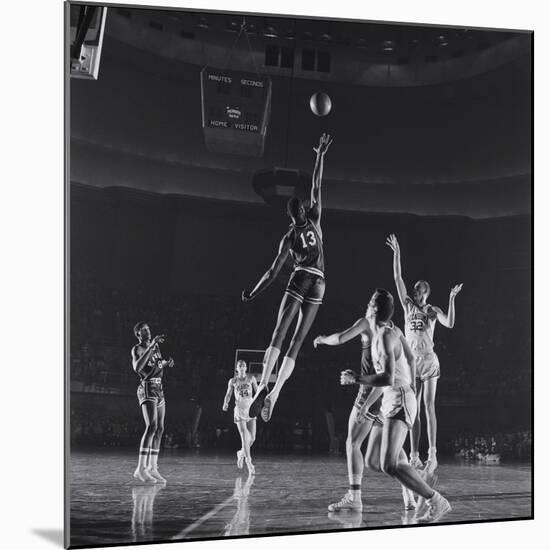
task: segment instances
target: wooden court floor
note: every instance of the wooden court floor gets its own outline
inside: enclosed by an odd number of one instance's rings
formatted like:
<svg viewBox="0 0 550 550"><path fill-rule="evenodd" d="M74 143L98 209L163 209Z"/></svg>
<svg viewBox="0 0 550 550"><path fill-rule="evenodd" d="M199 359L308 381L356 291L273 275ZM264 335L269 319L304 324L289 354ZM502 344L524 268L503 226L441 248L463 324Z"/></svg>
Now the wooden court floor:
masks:
<svg viewBox="0 0 550 550"><path fill-rule="evenodd" d="M345 457L259 454L255 457L256 475L250 478L245 470L237 470L234 454L181 451L163 452L159 461L160 471L168 479L165 486L139 484L132 479L136 458L132 452L107 450L90 452L77 452L72 455L70 473L71 512L70 533L71 546L102 545L139 542L212 538L261 534L289 533L409 525L414 524L414 512L404 512L398 483L382 474L366 472L363 482L363 513L328 513L327 505L343 497L347 482ZM484 465L449 461L440 464L438 490L450 500L453 510L443 519L443 523L531 517L531 464Z"/></svg>

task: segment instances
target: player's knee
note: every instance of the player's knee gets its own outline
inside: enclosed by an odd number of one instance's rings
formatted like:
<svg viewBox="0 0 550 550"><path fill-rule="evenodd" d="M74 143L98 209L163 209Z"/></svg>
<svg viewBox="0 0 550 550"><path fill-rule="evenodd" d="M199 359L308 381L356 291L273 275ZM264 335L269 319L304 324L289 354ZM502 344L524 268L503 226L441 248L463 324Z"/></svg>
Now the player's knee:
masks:
<svg viewBox="0 0 550 550"><path fill-rule="evenodd" d="M162 436L164 431L164 425L158 424L155 433L156 436Z"/></svg>
<svg viewBox="0 0 550 550"><path fill-rule="evenodd" d="M356 449L360 448L360 444L358 440L351 436L349 434L346 440L346 448L349 450L356 450Z"/></svg>
<svg viewBox="0 0 550 550"><path fill-rule="evenodd" d="M379 461L375 460L374 457L366 457L365 460L365 467L370 470L373 471L379 471L380 469L380 465Z"/></svg>
<svg viewBox="0 0 550 550"><path fill-rule="evenodd" d="M396 462L392 460L388 457L381 460L381 464L380 465L381 469L384 473L393 477L396 474L397 470L397 466Z"/></svg>

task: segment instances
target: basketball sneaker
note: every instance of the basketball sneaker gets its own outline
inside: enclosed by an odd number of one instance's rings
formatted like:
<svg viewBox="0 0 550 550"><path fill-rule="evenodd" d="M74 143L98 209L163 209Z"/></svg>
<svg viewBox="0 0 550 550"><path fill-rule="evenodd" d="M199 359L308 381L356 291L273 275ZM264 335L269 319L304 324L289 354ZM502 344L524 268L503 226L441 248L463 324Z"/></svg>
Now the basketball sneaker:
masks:
<svg viewBox="0 0 550 550"><path fill-rule="evenodd" d="M420 477L426 482L429 487L433 489L437 483L438 477L436 474L428 472L427 470L423 470L419 472ZM427 512L428 508L427 499L421 496L420 495L416 504L416 513L415 515L417 519L423 516Z"/></svg>
<svg viewBox="0 0 550 550"><path fill-rule="evenodd" d="M149 475L154 478L157 482L162 483L166 483L166 479L161 476L157 468L148 468L150 469L146 470Z"/></svg>
<svg viewBox="0 0 550 550"><path fill-rule="evenodd" d="M264 422L268 422L271 418L274 407L276 401L271 397L267 396L264 401L264 404L262 409L261 410L261 417Z"/></svg>
<svg viewBox="0 0 550 550"><path fill-rule="evenodd" d="M142 468L139 468L134 471L133 476L135 479L143 483L157 483L157 480L149 474L149 473L146 469Z"/></svg>
<svg viewBox="0 0 550 550"><path fill-rule="evenodd" d="M362 511L363 506L361 498L355 500L348 491L343 498L339 502L328 505L328 509L330 512L347 511Z"/></svg>
<svg viewBox="0 0 550 550"><path fill-rule="evenodd" d="M439 521L446 514L452 510L451 506L447 499L437 492L435 492L434 496L430 499L426 501L428 506L428 511L421 517L417 519L421 523L430 523Z"/></svg>
<svg viewBox="0 0 550 550"><path fill-rule="evenodd" d="M238 451L237 452L237 465L238 469L242 469L243 467L245 457L244 452L242 449Z"/></svg>
<svg viewBox="0 0 550 550"><path fill-rule="evenodd" d="M249 414L250 418L256 418L260 413L264 405L264 400L267 394L267 387L263 387L262 389L258 391L251 404L249 408Z"/></svg>

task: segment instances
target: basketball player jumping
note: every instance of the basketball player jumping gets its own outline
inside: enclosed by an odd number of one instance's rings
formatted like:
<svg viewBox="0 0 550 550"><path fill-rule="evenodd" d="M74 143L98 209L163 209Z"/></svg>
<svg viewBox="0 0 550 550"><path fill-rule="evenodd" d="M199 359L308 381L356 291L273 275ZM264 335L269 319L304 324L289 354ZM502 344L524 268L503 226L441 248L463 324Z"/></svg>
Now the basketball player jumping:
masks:
<svg viewBox="0 0 550 550"><path fill-rule="evenodd" d="M142 411L145 423L145 430L141 439L139 454L138 465L133 475L135 479L144 482L154 483L167 481L158 472L158 460L161 441L164 429L165 409L165 402L162 384L163 371L165 367L173 367L174 363L173 359L163 360L158 344L164 343L165 335L158 335L151 339L151 330L146 322L138 322L134 328L134 333L139 342L131 349L132 365L141 380L137 390L138 401Z"/></svg>
<svg viewBox="0 0 550 550"><path fill-rule="evenodd" d="M361 384L353 407L348 420L348 433L346 443L346 450L349 490L340 501L329 505L328 510L332 512L347 510L362 511L361 487L364 467L364 459L360 448L374 425L382 426L382 421L379 415L382 393L382 389ZM343 344L360 335L361 340L361 375L375 374L371 356L371 350L372 332L365 313L365 317L360 318L350 327L341 332L332 334L328 336L318 336L313 342L315 349L320 345L334 346ZM415 508L414 493L403 486L403 497L406 511ZM408 350L408 347L404 341L404 349Z"/></svg>
<svg viewBox="0 0 550 550"><path fill-rule="evenodd" d="M399 298L404 311L406 339L416 355L416 371L418 390L417 396L418 404L418 411L411 434L411 464L418 468L422 467L422 462L419 457L419 444L421 428L421 402L423 393L426 416L429 448L428 457L425 467L431 473L437 468L436 447L437 422L435 408L435 402L437 383L440 373L440 366L438 358L434 351L434 335L435 325L438 320L446 328L453 328L455 320L455 298L462 288L462 283L451 288L447 314L439 308L428 304L427 300L430 294L430 284L426 281L420 280L415 283L412 298L409 297L401 274L401 266L400 247L396 236L391 234L385 243L393 250L393 272Z"/></svg>
<svg viewBox="0 0 550 550"><path fill-rule="evenodd" d="M394 298L386 289L376 289L369 303L366 316L372 335L371 353L375 374L359 374L351 370L341 372L341 385L360 384L383 389L383 397L380 409L383 425L374 424L370 433L365 461L368 467L377 471L382 471L400 481L402 485L420 496L417 508L417 521L422 522L432 522L437 521L450 511L451 507L447 500L434 490L408 462L402 447L415 418L417 403L415 396L415 364L412 352L408 347L401 332L391 321L394 309ZM426 472L422 475L428 480L432 474Z"/></svg>
<svg viewBox="0 0 550 550"><path fill-rule="evenodd" d="M262 420L269 421L282 388L293 372L297 355L321 305L325 289L323 247L321 225L321 186L324 157L332 142L330 135L323 134L315 151L316 159L313 175L309 210L307 210L301 200L295 197L288 201L287 212L292 222L288 231L280 242L278 254L270 268L251 291L245 290L242 294L243 301L251 300L268 287L276 278L290 253L294 263L294 268L280 306L276 326L269 346L264 354L262 376L250 410L250 415L255 418L261 410ZM279 356L283 342L290 325L298 312L298 318L295 331L283 361L272 391L266 396L268 381Z"/></svg>
<svg viewBox="0 0 550 550"><path fill-rule="evenodd" d="M247 467L250 475L255 474L255 469L252 463L251 454L251 449L256 437L256 418L249 417L249 409L254 393L257 389L257 385L256 378L252 375L247 373L247 363L243 360L238 360L236 366L236 375L228 381L228 385L223 404L223 410L227 412L232 393L235 397L234 421L237 426L241 439L242 447L237 453L237 465L240 470L243 466L243 461L246 461Z"/></svg>

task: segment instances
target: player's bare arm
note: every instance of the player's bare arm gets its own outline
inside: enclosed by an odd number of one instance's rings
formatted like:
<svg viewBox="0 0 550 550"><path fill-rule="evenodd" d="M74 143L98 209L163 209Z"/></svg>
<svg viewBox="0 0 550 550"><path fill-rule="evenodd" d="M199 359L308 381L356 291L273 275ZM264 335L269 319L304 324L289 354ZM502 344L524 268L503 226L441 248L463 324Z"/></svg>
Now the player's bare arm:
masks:
<svg viewBox="0 0 550 550"><path fill-rule="evenodd" d="M290 235L286 234L280 242L278 253L272 265L264 274L260 280L253 289L252 291L244 290L242 294L242 300L246 302L255 298L260 293L266 289L276 278L287 259L292 245Z"/></svg>
<svg viewBox="0 0 550 550"><path fill-rule="evenodd" d="M392 249L393 253L393 269L394 279L401 304L404 310L406 311L406 304L407 292L405 284L402 277L401 264L400 247L396 235L392 234L386 239L386 245Z"/></svg>
<svg viewBox="0 0 550 550"><path fill-rule="evenodd" d="M390 332L385 332L382 337L382 342L383 350L382 354L384 358L384 368L383 372L376 374L361 375L352 370L342 371L340 381L342 385L360 384L377 387L393 386L395 373L395 346L398 341L396 336Z"/></svg>
<svg viewBox="0 0 550 550"><path fill-rule="evenodd" d="M451 289L449 298L448 311L446 314L438 307L433 306L433 308L437 315L437 320L444 326L448 328L453 328L455 321L455 299L458 294L462 289L463 283L456 285Z"/></svg>
<svg viewBox="0 0 550 550"><path fill-rule="evenodd" d="M338 346L347 342L360 335L369 332L369 325L367 321L363 316L355 322L352 326L341 332L336 332L327 336L317 336L313 342L313 347L322 346Z"/></svg>
<svg viewBox="0 0 550 550"><path fill-rule="evenodd" d="M165 336L163 335L156 335L152 340L150 344L143 350L142 346L137 345L133 347L131 351L132 361L132 365L134 370L139 373L147 364L155 350L157 345L164 342Z"/></svg>
<svg viewBox="0 0 550 550"><path fill-rule="evenodd" d="M361 408L361 412L368 412L371 407L380 397L383 393L383 387L374 387L368 396L365 402Z"/></svg>
<svg viewBox="0 0 550 550"><path fill-rule="evenodd" d="M320 220L322 207L321 200L321 187L324 163L324 156L328 150L332 142L330 135L323 133L320 139L318 147L314 148L316 155L316 159L312 179L312 183L310 201L310 216L314 221L319 222Z"/></svg>
<svg viewBox="0 0 550 550"><path fill-rule="evenodd" d="M227 390L225 395L223 404L222 409L223 411L227 411L233 391L234 380L232 377L228 382Z"/></svg>

